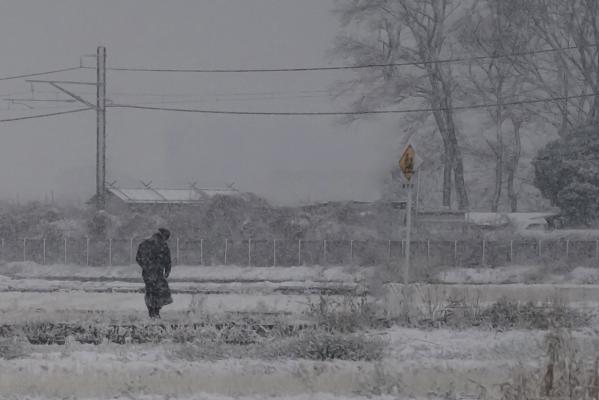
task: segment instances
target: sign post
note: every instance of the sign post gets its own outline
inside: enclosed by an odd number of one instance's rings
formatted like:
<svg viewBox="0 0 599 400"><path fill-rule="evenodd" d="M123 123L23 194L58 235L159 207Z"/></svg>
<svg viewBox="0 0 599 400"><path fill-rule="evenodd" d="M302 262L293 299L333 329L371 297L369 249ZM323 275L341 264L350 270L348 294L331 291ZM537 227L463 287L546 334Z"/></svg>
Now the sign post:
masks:
<svg viewBox="0 0 599 400"><path fill-rule="evenodd" d="M412 221L412 208L413 186L411 179L415 172L418 164L414 147L410 144L408 144L399 161L399 165L402 172L407 180L408 196L407 202L406 235L405 257L404 274L403 280L405 285L409 283L410 263L410 252Z"/></svg>

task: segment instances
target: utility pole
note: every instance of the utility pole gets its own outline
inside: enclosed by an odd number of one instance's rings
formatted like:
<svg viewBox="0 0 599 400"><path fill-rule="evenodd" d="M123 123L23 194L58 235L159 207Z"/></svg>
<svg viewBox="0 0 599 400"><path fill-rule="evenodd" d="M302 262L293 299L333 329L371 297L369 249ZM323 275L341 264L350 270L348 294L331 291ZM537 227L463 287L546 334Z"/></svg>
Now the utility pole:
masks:
<svg viewBox="0 0 599 400"><path fill-rule="evenodd" d="M96 166L96 206L99 211L105 209L106 158L106 48L101 46L97 48L97 104L96 108L97 116L97 133Z"/></svg>
<svg viewBox="0 0 599 400"><path fill-rule="evenodd" d="M41 83L48 84L86 106L91 110L96 110L97 116L97 137L96 160L96 206L97 210L102 210L105 208L106 178L106 48L102 46L98 46L96 55L97 61L97 77L96 82L90 82L51 80L25 80L30 83ZM66 85L82 85L95 86L97 91L96 105L64 87ZM69 103L74 100L68 100Z"/></svg>

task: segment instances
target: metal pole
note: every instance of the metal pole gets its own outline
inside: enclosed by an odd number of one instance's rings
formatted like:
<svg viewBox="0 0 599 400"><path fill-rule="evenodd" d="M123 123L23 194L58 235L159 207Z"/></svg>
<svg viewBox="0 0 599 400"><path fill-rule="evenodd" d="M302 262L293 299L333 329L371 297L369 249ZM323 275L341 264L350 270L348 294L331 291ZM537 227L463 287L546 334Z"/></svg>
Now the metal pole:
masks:
<svg viewBox="0 0 599 400"><path fill-rule="evenodd" d="M42 254L42 265L46 265L46 241L45 237L42 241L42 247L43 245Z"/></svg>
<svg viewBox="0 0 599 400"><path fill-rule="evenodd" d="M129 248L130 252L130 265L133 265L134 263L133 246L134 237L130 239L130 244ZM178 258L177 256L177 260L178 262Z"/></svg>
<svg viewBox="0 0 599 400"><path fill-rule="evenodd" d="M112 239L109 239L109 252L108 256L109 266L112 266Z"/></svg>
<svg viewBox="0 0 599 400"><path fill-rule="evenodd" d="M482 264L483 268L485 266L486 252L486 240L483 239L482 244Z"/></svg>
<svg viewBox="0 0 599 400"><path fill-rule="evenodd" d="M323 242L323 257L324 255L323 265L327 265L327 242L325 239Z"/></svg>
<svg viewBox="0 0 599 400"><path fill-rule="evenodd" d="M570 240L567 240L566 243L566 261L569 257L569 254Z"/></svg>
<svg viewBox="0 0 599 400"><path fill-rule="evenodd" d="M412 184L408 183L408 194L407 215L406 226L407 224L406 235L406 252L405 256L404 279L404 284L409 284L410 260L410 246L411 242L412 206Z"/></svg>
<svg viewBox="0 0 599 400"><path fill-rule="evenodd" d="M350 242L350 262L352 266L354 263L354 250L353 246L354 242L352 239Z"/></svg>
<svg viewBox="0 0 599 400"><path fill-rule="evenodd" d="M225 245L224 262L225 267L227 264L227 260L228 244L228 239L225 239Z"/></svg>
<svg viewBox="0 0 599 400"><path fill-rule="evenodd" d="M538 242L538 257L541 258L542 256L542 242L540 239Z"/></svg>
<svg viewBox="0 0 599 400"><path fill-rule="evenodd" d="M454 264L457 268L458 264L458 243L456 239L454 242Z"/></svg>
<svg viewBox="0 0 599 400"><path fill-rule="evenodd" d="M23 260L25 263L26 259L26 246L27 238L24 238L23 241Z"/></svg>
<svg viewBox="0 0 599 400"><path fill-rule="evenodd" d="M276 254L276 244L277 240L275 239L273 239L273 266L275 266L277 265Z"/></svg>
<svg viewBox="0 0 599 400"><path fill-rule="evenodd" d="M101 46L97 48L97 104L96 108L97 114L97 146L96 183L97 187L96 192L97 209L102 210L105 208L105 195L106 169L105 165L106 159L106 48Z"/></svg>
<svg viewBox="0 0 599 400"><path fill-rule="evenodd" d="M66 266L68 262L67 244L67 239L65 236L64 241L64 262Z"/></svg>
<svg viewBox="0 0 599 400"><path fill-rule="evenodd" d="M200 239L200 265L204 265L204 239Z"/></svg>
<svg viewBox="0 0 599 400"><path fill-rule="evenodd" d="M86 237L86 266L89 266L89 254L90 256L89 247L90 241L89 237Z"/></svg>
<svg viewBox="0 0 599 400"><path fill-rule="evenodd" d="M599 240L596 241L595 252L595 257L598 261L599 259Z"/></svg>
<svg viewBox="0 0 599 400"><path fill-rule="evenodd" d="M420 203L420 187L421 182L420 175L420 171L417 171L415 174L417 179L416 198L415 207L416 213L418 216L418 212Z"/></svg>
<svg viewBox="0 0 599 400"><path fill-rule="evenodd" d="M204 251L203 247L204 239L201 239L200 242L200 264L203 265L204 265Z"/></svg>
<svg viewBox="0 0 599 400"><path fill-rule="evenodd" d="M302 241L301 238L298 242L298 266L301 266L301 253L302 245Z"/></svg>
<svg viewBox="0 0 599 400"><path fill-rule="evenodd" d="M388 260L391 260L392 256L392 249L391 245L392 241L390 240L388 240Z"/></svg>
<svg viewBox="0 0 599 400"><path fill-rule="evenodd" d="M510 262L514 263L513 262L513 240L510 240Z"/></svg>
<svg viewBox="0 0 599 400"><path fill-rule="evenodd" d="M251 260L252 262L251 255L251 239L248 239L248 266L251 266Z"/></svg>
<svg viewBox="0 0 599 400"><path fill-rule="evenodd" d="M427 265L430 266L431 264L430 260L431 256L430 247L430 240L427 240Z"/></svg>
<svg viewBox="0 0 599 400"><path fill-rule="evenodd" d="M176 239L176 265L181 265L180 258L180 239L178 236Z"/></svg>

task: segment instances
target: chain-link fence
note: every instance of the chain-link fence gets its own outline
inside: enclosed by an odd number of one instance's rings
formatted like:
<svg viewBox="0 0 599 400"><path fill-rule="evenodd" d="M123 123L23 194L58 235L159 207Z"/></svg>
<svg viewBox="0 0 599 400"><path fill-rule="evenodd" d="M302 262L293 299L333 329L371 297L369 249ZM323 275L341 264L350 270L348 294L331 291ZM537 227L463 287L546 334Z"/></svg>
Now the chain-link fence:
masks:
<svg viewBox="0 0 599 400"><path fill-rule="evenodd" d="M179 265L291 266L340 265L372 266L401 261L405 255L405 241L381 240L360 241L348 240L283 240L263 239L231 240L175 238L169 242L173 263ZM416 240L411 242L410 251L412 259L431 267L448 266L471 267L480 266L495 267L514 264L561 262L586 266L599 265L599 240L524 240L492 241L480 240L432 241ZM137 248L142 239L134 238L116 238L105 240L92 240L88 238L42 239L25 238L21 239L0 239L0 261L31 261L41 264L64 264L101 266L134 264Z"/></svg>

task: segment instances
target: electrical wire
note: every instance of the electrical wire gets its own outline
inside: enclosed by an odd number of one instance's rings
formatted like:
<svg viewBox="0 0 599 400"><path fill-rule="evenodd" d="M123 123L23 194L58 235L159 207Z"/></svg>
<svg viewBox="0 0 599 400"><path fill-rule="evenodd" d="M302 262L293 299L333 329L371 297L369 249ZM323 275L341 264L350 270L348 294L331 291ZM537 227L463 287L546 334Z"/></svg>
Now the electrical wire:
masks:
<svg viewBox="0 0 599 400"><path fill-rule="evenodd" d="M4 123L8 122L24 120L50 117L68 114L81 112L91 110L93 109L88 107L89 108L83 108L65 111L44 114L40 114L28 116L19 117L4 119L0 119L0 123Z"/></svg>
<svg viewBox="0 0 599 400"><path fill-rule="evenodd" d="M72 71L77 70L83 68L81 67L69 67L71 68L66 68L35 73L16 75L12 76L0 77L0 81L10 80L15 79L32 77L39 76L56 73L63 72Z"/></svg>
<svg viewBox="0 0 599 400"><path fill-rule="evenodd" d="M497 107L497 103L490 103L486 104L479 104L464 106L459 106L448 108L420 108L397 110L372 110L356 111L308 112L273 112L269 111L261 112L245 111L223 110L214 110L183 108L155 107L150 106L123 104L112 104L106 107L116 108L145 110L211 114L238 115L269 116L343 116L358 115L381 114L392 114L415 113L442 111L457 111ZM563 101L569 99L599 96L599 92L590 94L568 96L515 101L502 103L503 106L508 106Z"/></svg>
<svg viewBox="0 0 599 400"><path fill-rule="evenodd" d="M391 63L377 63L349 66L309 67L271 68L248 68L226 69L177 68L157 68L135 67L107 67L106 69L112 71L141 72L158 72L181 73L262 73L285 72L303 72L324 71L347 70L409 66L421 66L433 64L455 63L498 59L550 53L570 50L588 47L597 47L597 44L592 44L585 46L573 46L549 49L538 50L534 50L487 56L467 57L450 58L446 59ZM91 67L83 66L84 69L96 69L95 67Z"/></svg>

